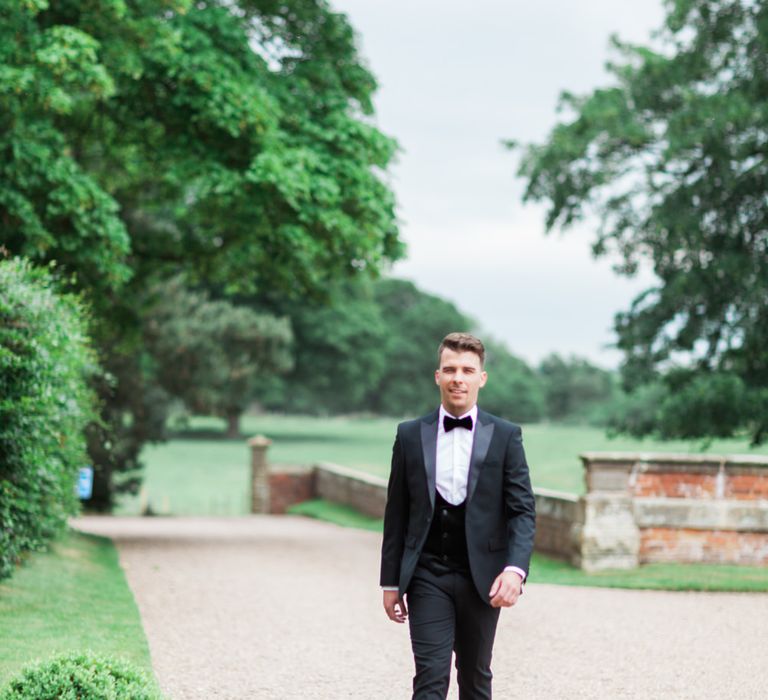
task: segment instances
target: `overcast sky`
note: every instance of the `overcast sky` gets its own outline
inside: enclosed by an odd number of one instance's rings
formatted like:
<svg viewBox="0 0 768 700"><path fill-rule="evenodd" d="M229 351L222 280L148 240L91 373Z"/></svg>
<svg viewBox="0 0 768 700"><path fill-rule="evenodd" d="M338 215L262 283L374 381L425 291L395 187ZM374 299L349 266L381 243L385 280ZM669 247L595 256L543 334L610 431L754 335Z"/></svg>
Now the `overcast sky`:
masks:
<svg viewBox="0 0 768 700"><path fill-rule="evenodd" d="M627 40L644 43L663 20L662 0L537 0L476 0L471 3L430 0L330 0L334 8L347 14L359 35L361 53L381 85L375 101L378 127L398 140L402 150L392 171L392 185L398 200L402 235L408 247L407 260L394 265L393 273L451 301L477 320L485 333L506 342L511 351L535 363L551 351L584 356L605 367L615 367L621 355L605 346L613 342L612 319L638 292L654 283L649 271L630 281L611 272L611 260L591 258L594 222L574 232L544 234L544 207L521 204L523 181L515 177L518 155L501 147L501 139L540 142L555 123L557 98L562 89L581 94L610 81L603 64L610 58L609 37L614 33Z"/></svg>

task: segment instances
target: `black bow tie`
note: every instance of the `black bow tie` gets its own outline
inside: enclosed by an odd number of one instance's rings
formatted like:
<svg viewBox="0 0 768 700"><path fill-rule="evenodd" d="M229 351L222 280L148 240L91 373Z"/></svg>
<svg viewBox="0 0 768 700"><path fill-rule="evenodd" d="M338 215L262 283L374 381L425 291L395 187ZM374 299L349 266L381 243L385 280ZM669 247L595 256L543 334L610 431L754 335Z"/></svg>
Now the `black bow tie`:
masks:
<svg viewBox="0 0 768 700"><path fill-rule="evenodd" d="M457 427L464 428L471 431L472 430L473 422L471 415L468 415L460 419L445 415L443 421L444 428L445 432L449 432Z"/></svg>

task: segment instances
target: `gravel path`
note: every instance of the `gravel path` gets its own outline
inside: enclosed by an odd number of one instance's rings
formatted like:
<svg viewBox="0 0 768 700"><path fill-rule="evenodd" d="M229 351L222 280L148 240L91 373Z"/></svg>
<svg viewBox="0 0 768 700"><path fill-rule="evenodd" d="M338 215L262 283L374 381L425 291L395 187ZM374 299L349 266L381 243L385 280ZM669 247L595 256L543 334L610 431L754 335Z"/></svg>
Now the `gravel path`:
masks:
<svg viewBox="0 0 768 700"><path fill-rule="evenodd" d="M113 537L142 617L159 683L172 700L340 699L397 700L410 697L411 658L407 629L385 619L377 586L379 535L300 518L256 516L240 518L128 518L84 517L73 522L81 530ZM538 585L533 580L517 607L502 612L494 655L496 699L623 698L768 698L768 595L643 592ZM457 698L454 681L448 698Z"/></svg>

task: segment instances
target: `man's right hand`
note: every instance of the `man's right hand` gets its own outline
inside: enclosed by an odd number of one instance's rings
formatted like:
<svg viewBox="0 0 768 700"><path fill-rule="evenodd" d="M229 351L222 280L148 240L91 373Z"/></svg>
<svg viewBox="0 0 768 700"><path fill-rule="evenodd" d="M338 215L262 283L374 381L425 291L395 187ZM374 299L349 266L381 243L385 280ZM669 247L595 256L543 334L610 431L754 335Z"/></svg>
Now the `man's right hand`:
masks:
<svg viewBox="0 0 768 700"><path fill-rule="evenodd" d="M404 623L407 617L407 610L405 602L399 595L399 592L394 590L385 590L383 593L383 606L388 617L393 621L399 623Z"/></svg>

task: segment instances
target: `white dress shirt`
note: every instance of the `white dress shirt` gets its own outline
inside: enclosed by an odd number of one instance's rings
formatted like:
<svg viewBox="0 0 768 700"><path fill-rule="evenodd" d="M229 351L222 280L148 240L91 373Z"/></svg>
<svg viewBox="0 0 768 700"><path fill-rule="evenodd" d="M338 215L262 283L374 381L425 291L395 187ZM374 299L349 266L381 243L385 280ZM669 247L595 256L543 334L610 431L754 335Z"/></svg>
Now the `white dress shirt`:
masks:
<svg viewBox="0 0 768 700"><path fill-rule="evenodd" d="M472 430L467 430L463 428L456 428L446 433L444 427L444 418L450 415L441 404L439 411L436 451L436 487L441 496L449 503L453 505L459 505L466 499L469 470L475 429L477 421L477 409L476 405L468 412L457 418L472 417Z"/></svg>
<svg viewBox="0 0 768 700"><path fill-rule="evenodd" d="M464 428L455 428L447 433L444 428L444 416L450 416L441 404L439 411L436 453L436 487L441 496L449 503L453 505L458 505L465 501L467 494L468 477L478 410L477 404L468 412L460 416L451 416L460 419L470 415L472 419L472 431ZM524 581L527 575L525 571L515 566L505 566L504 571L515 571ZM384 590L397 590L397 587L383 587Z"/></svg>

